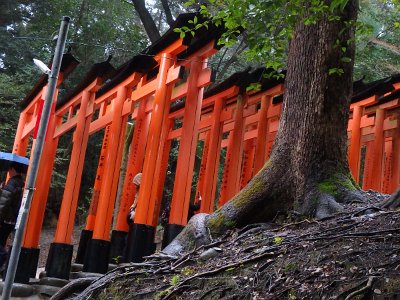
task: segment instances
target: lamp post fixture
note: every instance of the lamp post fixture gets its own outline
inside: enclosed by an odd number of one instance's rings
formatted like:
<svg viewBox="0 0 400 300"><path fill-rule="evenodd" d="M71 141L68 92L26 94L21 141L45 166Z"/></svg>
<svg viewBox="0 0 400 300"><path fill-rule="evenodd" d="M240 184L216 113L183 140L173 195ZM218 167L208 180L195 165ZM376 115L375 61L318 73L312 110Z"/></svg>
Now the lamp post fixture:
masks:
<svg viewBox="0 0 400 300"><path fill-rule="evenodd" d="M34 59L34 62L44 73L49 75L48 80L48 86L36 140L35 145L31 159L30 165L21 205L15 227L16 230L6 276L2 294L2 300L9 300L11 295L12 285L14 281L24 233L35 187L36 180L42 152L53 100L56 88L68 30L70 18L65 15L62 19L53 61L51 70L41 61Z"/></svg>

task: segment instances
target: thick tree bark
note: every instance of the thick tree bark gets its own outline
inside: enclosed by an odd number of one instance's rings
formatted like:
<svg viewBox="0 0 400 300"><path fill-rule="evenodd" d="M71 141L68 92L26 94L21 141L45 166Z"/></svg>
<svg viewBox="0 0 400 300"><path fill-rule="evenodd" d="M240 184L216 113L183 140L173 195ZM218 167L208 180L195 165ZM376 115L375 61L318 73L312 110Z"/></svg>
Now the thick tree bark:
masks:
<svg viewBox="0 0 400 300"><path fill-rule="evenodd" d="M153 43L159 39L160 38L160 34L154 21L151 15L147 9L145 5L145 1L143 0L132 0L132 2L136 11L137 12L146 32L151 42Z"/></svg>
<svg viewBox="0 0 400 300"><path fill-rule="evenodd" d="M324 16L314 25L305 25L303 20L298 21L294 36L290 43L283 109L279 130L270 159L245 188L225 205L203 221L211 236L202 238L208 240L232 227L243 226L247 224L271 220L279 213L294 210L306 215L323 218L343 209L339 203L361 198L361 192L351 177L347 160L347 125L349 114L350 96L352 92L352 77L354 53L354 27L352 21L356 20L357 0L350 0L343 12L338 12L341 21L329 21ZM199 228L190 225L163 251L170 254L186 249L194 243L187 243L189 236L198 237Z"/></svg>

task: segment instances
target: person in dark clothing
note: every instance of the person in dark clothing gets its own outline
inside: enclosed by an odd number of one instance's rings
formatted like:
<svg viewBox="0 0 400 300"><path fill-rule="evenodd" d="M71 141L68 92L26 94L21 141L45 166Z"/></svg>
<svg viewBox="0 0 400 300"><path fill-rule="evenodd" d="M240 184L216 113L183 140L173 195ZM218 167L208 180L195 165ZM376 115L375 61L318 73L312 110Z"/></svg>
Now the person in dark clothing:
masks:
<svg viewBox="0 0 400 300"><path fill-rule="evenodd" d="M0 269L5 262L7 258L7 252L5 249L8 238L10 234L14 230L22 198L22 193L24 186L24 181L22 176L23 170L19 164L12 162L8 170L10 178L4 186L0 191Z"/></svg>
<svg viewBox="0 0 400 300"><path fill-rule="evenodd" d="M190 203L189 206L188 217L188 221L196 214L196 210L197 211L200 209L201 205L202 198L200 194L198 194L197 200L198 201L194 203Z"/></svg>

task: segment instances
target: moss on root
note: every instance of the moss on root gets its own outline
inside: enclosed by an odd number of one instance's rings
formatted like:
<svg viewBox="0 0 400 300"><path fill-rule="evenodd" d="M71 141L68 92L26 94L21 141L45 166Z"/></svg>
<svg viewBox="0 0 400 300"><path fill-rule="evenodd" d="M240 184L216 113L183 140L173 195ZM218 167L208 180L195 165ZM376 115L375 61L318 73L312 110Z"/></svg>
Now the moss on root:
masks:
<svg viewBox="0 0 400 300"><path fill-rule="evenodd" d="M220 212L216 214L215 214L211 217L209 219L207 223L207 226L213 233L218 232L223 228L234 228L236 224L235 220L232 219L224 215Z"/></svg>
<svg viewBox="0 0 400 300"><path fill-rule="evenodd" d="M336 174L331 177L323 181L318 184L318 190L322 193L324 193L332 196L336 199L340 194L342 190L353 191L357 191L358 187L354 180L350 174L348 176L344 176L341 174Z"/></svg>
<svg viewBox="0 0 400 300"><path fill-rule="evenodd" d="M258 178L254 178L251 182L240 194L240 196L234 199L233 200L232 204L236 209L240 209L248 204L249 199L255 194L261 190L262 190L264 184L263 180L259 177Z"/></svg>

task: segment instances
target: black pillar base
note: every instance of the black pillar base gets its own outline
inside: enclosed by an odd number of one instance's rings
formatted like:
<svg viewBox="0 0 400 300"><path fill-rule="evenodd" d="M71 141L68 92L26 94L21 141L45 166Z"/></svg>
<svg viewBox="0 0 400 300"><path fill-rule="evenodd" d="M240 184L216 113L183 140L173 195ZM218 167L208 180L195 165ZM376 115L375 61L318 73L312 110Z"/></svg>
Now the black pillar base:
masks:
<svg viewBox="0 0 400 300"><path fill-rule="evenodd" d="M49 252L45 268L47 277L54 277L68 280L69 278L73 253L73 245L61 243L51 243Z"/></svg>
<svg viewBox="0 0 400 300"><path fill-rule="evenodd" d="M39 253L40 250L36 248L26 248L22 247L21 249L14 281L18 283L28 284L31 276L33 279L36 275L36 271L38 263ZM7 261L5 271L3 274L3 280L5 279L7 267L8 267L8 259ZM11 248L9 252L11 254Z"/></svg>
<svg viewBox="0 0 400 300"><path fill-rule="evenodd" d="M83 269L84 272L102 273L103 274L108 271L108 266L110 251L110 241L101 240L97 239L91 239L88 245L88 250L87 248Z"/></svg>
<svg viewBox="0 0 400 300"><path fill-rule="evenodd" d="M167 224L167 225L164 230L164 232L162 244L162 248L164 248L170 243L171 243L174 238L182 231L185 226L174 224Z"/></svg>
<svg viewBox="0 0 400 300"><path fill-rule="evenodd" d="M128 233L124 231L113 230L111 236L111 245L109 262L112 263L118 263L123 262L124 250L125 250L126 242L127 237Z"/></svg>
<svg viewBox="0 0 400 300"><path fill-rule="evenodd" d="M30 270L31 268L30 277L35 279L36 275L38 264L40 252L40 249L38 248L32 248L30 249L31 255L31 265Z"/></svg>
<svg viewBox="0 0 400 300"><path fill-rule="evenodd" d="M154 239L155 233L155 228L151 226L142 224L134 224L136 223L130 225L127 241L126 251L125 256L125 262L141 262L144 260L143 257L154 253L155 249Z"/></svg>
<svg viewBox="0 0 400 300"><path fill-rule="evenodd" d="M76 256L75 263L83 264L85 259L85 255L87 250L89 241L92 239L93 231L91 230L82 230L81 232L79 244Z"/></svg>

